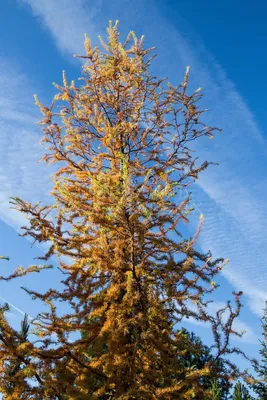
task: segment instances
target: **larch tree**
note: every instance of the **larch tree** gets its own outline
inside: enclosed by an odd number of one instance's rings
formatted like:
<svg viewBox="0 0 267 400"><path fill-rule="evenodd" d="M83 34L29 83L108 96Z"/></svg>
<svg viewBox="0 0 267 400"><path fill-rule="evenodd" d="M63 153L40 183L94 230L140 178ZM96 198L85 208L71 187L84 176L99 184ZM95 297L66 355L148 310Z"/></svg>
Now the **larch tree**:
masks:
<svg viewBox="0 0 267 400"><path fill-rule="evenodd" d="M18 382L20 381L22 384L21 386L25 388L27 387L26 381L27 379L27 364L11 353L10 352L9 357L5 358L5 362L4 366L6 379L2 383L7 398L16 398ZM28 316L25 314L24 318L21 323L21 329L13 340L13 345L16 347L22 346L23 344L27 343L29 330ZM8 305L4 305L1 311L3 316L4 311L9 311ZM21 394L26 396L28 394L26 390L25 392Z"/></svg>
<svg viewBox="0 0 267 400"><path fill-rule="evenodd" d="M7 321L3 309L1 314L0 335L0 390L6 399L176 399L208 398L211 394L202 382L205 376L230 379L238 376L237 368L228 359L229 354L239 350L229 346L229 335L238 333L233 328L233 322L240 312L240 293L235 294L236 305L234 309L229 302L215 317L208 313L206 296L214 291L216 285L212 280L225 264L223 259L212 260L210 253L202 254L194 248L201 227L192 238L183 238L181 232L182 223L189 221L190 196L181 202L179 195L210 164L206 161L198 164L189 144L204 137L212 138L216 129L205 125L201 119L203 112L198 106L200 90L188 94L188 68L182 84L174 87L164 79L159 79L150 73L150 65L154 57L152 49L143 48L143 36L139 41L131 31L125 42L120 42L117 23L109 23L107 43L100 39L104 50L94 49L86 36L83 75L80 84L69 83L64 72L62 86L55 85L58 91L50 107L43 106L36 97L36 102L42 113L43 143L47 149L43 161L59 165L53 179L54 185L51 193L52 205L33 204L18 198L13 198L14 207L28 218L28 225L23 227L23 235L32 238L36 243L49 243L49 249L42 259L46 260L58 255L63 278L63 289L56 287L41 293L25 288L32 298L41 300L49 308L39 314L32 324L31 339L17 346L16 337L17 333ZM187 317L210 323L214 334L214 357L198 369L184 363L183 354L187 351L188 339L177 327ZM21 369L17 376L16 394L9 395L5 388L6 373L5 365L10 356L25 365L25 379L21 379ZM51 267L50 264L16 269L12 274L1 279L10 280ZM219 357L224 359L226 369L223 373L213 368ZM69 310L63 314L58 312L58 303L62 301Z"/></svg>

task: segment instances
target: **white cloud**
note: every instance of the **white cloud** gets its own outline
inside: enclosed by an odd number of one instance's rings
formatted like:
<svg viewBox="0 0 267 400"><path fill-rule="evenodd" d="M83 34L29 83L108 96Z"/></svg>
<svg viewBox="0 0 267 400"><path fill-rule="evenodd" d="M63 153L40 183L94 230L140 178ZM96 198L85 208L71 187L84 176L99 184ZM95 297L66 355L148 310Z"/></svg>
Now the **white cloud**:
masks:
<svg viewBox="0 0 267 400"><path fill-rule="evenodd" d="M2 60L0 63L0 107L1 111L0 116L0 158L1 162L0 167L0 183L1 187L0 196L0 218L13 227L18 228L25 222L24 217L15 211L10 209L9 198L13 196L21 197L25 200L36 202L41 198L44 199L46 194L48 194L50 186L48 178L49 170L44 163L37 163L43 154L43 150L39 143L42 134L39 127L38 129L34 123L40 119L40 114L38 110L34 105L33 96L33 90L29 81L14 65Z"/></svg>
<svg viewBox="0 0 267 400"><path fill-rule="evenodd" d="M45 28L47 28L55 40L57 46L62 52L82 54L84 53L83 41L85 32L91 35L95 28L94 25L93 20L95 13L99 10L100 4L100 0L90 2L90 9L86 0L37 0L17 0L30 6L34 15L40 19Z"/></svg>
<svg viewBox="0 0 267 400"><path fill-rule="evenodd" d="M35 126L35 122L40 119L40 112L34 104L33 95L34 91L30 82L26 75L21 72L19 67L2 59L0 61L0 188L0 219L17 230L26 222L23 215L10 208L10 197L17 196L23 199L34 203L41 199L46 200L50 188L49 179L49 170L44 163L37 163L43 154L43 150L39 143L42 133L40 128ZM15 305L16 301L12 302L0 296L1 303L6 302L10 305L11 311L8 315L8 320L16 318L19 322L24 314L24 310Z"/></svg>

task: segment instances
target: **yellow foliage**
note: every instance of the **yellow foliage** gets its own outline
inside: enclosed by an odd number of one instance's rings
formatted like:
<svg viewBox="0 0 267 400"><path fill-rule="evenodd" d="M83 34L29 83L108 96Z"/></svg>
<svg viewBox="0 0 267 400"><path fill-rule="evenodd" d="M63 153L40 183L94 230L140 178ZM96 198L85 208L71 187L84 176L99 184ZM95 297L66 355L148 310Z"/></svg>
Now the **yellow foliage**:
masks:
<svg viewBox="0 0 267 400"><path fill-rule="evenodd" d="M63 70L63 86L55 85L58 91L49 108L41 104L36 95L35 101L44 117L40 123L44 134L42 141L49 149L43 161L59 166L53 180L52 206L32 205L15 198L14 202L18 210L28 216L29 223L24 229L25 235L40 243L47 242L51 245L44 258L47 260L54 255L61 257L59 264L64 275L63 287L42 293L26 290L33 297L41 300L47 307L33 324L33 341L15 345L18 336L6 321L2 311L0 337L0 363L1 369L10 357L25 365L23 374L15 374L16 398L23 398L25 391L30 399L96 399L106 394L115 399L191 399L198 393L205 397L201 377L212 375L212 367L194 370L182 363L181 358L188 350L188 340L176 330L175 323L185 316L211 322L218 347L221 339L215 334L222 328L224 335L221 340L229 336L230 325L217 321L207 313L204 301L206 294L215 289L212 278L222 267L220 261L211 263L210 255L199 254L194 248L200 229L192 239L181 238L180 229L181 221L187 221L187 208L190 198L181 202L178 193L186 188L208 164L196 165L190 147L190 142L205 135L210 138L215 129L206 127L200 119L202 112L197 106L200 95L197 90L194 94L187 94L189 68L182 84L175 88L149 73L153 49L144 48L144 36L139 39L131 31L125 43L120 43L117 22L109 25L107 42L100 38L104 51L92 47L89 37L85 36L85 60L81 85L69 84ZM33 265L26 269L21 267L4 280L8 280L52 267ZM5 373L3 368L0 375L0 390L5 394ZM65 314L58 312L58 306L61 302L68 309ZM193 314L188 305L194 301L198 310ZM34 384L24 377L34 379Z"/></svg>

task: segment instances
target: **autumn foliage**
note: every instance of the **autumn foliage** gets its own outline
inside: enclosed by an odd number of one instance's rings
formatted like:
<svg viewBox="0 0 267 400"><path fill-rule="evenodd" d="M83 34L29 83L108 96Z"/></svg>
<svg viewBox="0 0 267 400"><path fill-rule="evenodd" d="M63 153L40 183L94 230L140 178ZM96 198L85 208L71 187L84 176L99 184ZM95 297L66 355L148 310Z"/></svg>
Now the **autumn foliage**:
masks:
<svg viewBox="0 0 267 400"><path fill-rule="evenodd" d="M121 44L117 24L109 24L107 43L101 39L103 51L93 47L86 36L83 74L79 84L69 83L64 72L62 86L55 85L58 91L50 107L43 106L36 97L36 102L42 113L43 143L46 149L45 162L57 164L58 168L53 178L52 205L32 204L17 198L12 199L16 208L28 217L28 225L24 227L23 235L33 238L37 243L49 243L49 250L43 258L45 262L53 256L58 256L63 278L64 289L53 288L42 294L26 288L30 296L41 300L49 307L32 322L30 339L19 342L19 335L6 320L4 307L1 314L0 351L0 390L6 399L209 399L209 392L203 383L203 377L236 377L236 367L227 360L227 355L237 350L229 347L229 334L239 334L233 330L232 324L240 309L239 293L235 295L237 305L234 310L229 302L215 317L208 314L206 298L216 287L214 276L223 268L224 260L212 260L211 255L199 253L195 247L200 228L193 238L181 237L181 225L189 221L190 196L182 201L179 194L208 166L208 162L198 164L190 148L190 142L213 136L216 129L205 125L201 119L203 112L198 106L200 91L188 93L188 68L182 84L177 87L150 74L150 65L154 57L152 49L143 48L144 37L138 40L132 31ZM198 369L184 362L183 355L189 351L193 354L198 349L181 330L181 323L186 316L211 324L214 335L214 357ZM20 267L9 276L0 278L9 280L50 267L55 261L50 259L50 265ZM12 391L6 389L7 365L21 365L12 377L14 384ZM68 308L64 316L56 310L60 301ZM217 369L217 360L224 359L224 369Z"/></svg>

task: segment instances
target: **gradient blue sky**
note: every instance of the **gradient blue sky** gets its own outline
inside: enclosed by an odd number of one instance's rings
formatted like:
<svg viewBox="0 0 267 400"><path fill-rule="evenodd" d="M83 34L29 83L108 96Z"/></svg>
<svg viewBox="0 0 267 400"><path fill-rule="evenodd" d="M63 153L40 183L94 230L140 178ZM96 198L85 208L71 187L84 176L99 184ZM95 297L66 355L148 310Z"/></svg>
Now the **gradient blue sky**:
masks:
<svg viewBox="0 0 267 400"><path fill-rule="evenodd" d="M203 141L197 150L201 158L219 162L220 166L211 168L203 174L198 184L192 188L197 209L192 218L192 230L196 226L199 216L199 209L205 216L205 221L198 245L205 251L210 249L215 256L222 256L231 260L218 280L220 284L213 308L220 306L224 300L230 298L232 290L242 290L244 294L242 314L236 326L247 331L242 341L232 342L243 348L251 355L256 356L261 329L259 321L267 294L267 245L266 241L267 211L267 153L265 119L265 94L267 87L265 73L267 69L266 26L267 5L260 0L254 8L252 1L227 0L223 2L206 1L120 0L7 0L1 4L0 45L0 220L0 254L10 255L11 261L1 263L3 274L16 266L30 264L35 256L40 255L41 250L31 246L27 240L19 237L17 231L24 222L22 216L11 210L8 201L9 196L18 196L33 202L39 200L48 201L50 182L48 178L52 171L38 161L43 153L39 143L42 131L34 124L39 118L39 113L33 102L33 94L37 93L41 101L49 104L55 92L52 81L61 82L62 69L66 70L69 79L76 79L80 72L80 62L72 58L73 53L83 53L83 35L87 32L95 44L99 34L104 34L108 20L119 19L122 34L134 29L138 35L145 34L147 46L156 45L158 56L153 68L157 74L167 76L175 84L181 83L186 65L191 65L191 87L195 89L202 86L204 95L202 106L210 110L205 121L224 129L213 141ZM34 316L39 310L40 304L31 301L19 287L24 285L42 290L60 277L56 270L52 276L47 272L16 282L0 284L0 299L9 301L13 306L10 317L19 322L20 310ZM210 328L191 323L186 327L196 330L208 343L210 339Z"/></svg>

